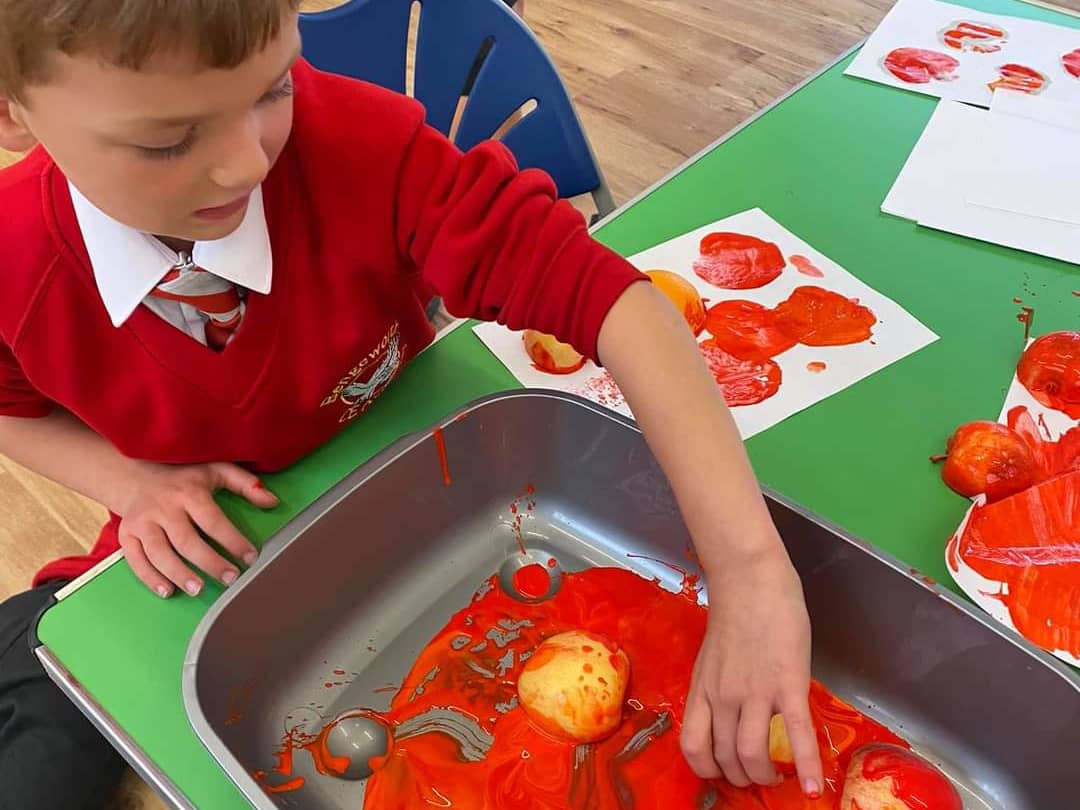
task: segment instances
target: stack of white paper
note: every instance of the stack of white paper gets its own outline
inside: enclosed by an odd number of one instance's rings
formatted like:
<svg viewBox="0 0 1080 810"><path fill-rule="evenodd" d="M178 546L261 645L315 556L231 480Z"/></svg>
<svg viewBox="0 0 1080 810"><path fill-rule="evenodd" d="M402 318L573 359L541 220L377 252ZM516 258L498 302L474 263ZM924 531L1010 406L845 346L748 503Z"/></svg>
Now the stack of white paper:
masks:
<svg viewBox="0 0 1080 810"><path fill-rule="evenodd" d="M1080 105L1065 103L1050 98L998 90L988 111L953 101L941 101L882 206L882 210L932 228L1080 264Z"/></svg>

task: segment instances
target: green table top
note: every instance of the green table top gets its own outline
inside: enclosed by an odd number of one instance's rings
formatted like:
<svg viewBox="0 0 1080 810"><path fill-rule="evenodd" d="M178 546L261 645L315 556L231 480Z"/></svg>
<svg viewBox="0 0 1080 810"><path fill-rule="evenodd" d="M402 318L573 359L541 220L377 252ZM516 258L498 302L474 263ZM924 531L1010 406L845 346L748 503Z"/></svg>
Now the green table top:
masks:
<svg viewBox="0 0 1080 810"><path fill-rule="evenodd" d="M1036 333L1078 326L1080 270L1072 265L925 229L880 213L879 206L935 107L934 99L842 76L846 59L628 208L601 229L598 238L627 255L747 208L759 207L842 266L900 304L941 336L938 342L753 438L747 446L763 483L946 584L950 582L943 560L943 545L965 510L965 502L947 490L928 461L958 424L977 418L996 418L1023 341L1014 296L1036 308ZM39 625L39 637L76 679L197 807L227 810L248 805L200 744L188 723L181 700L181 668L188 640L221 589L210 586L200 598L159 600L136 580L126 565L114 565L47 612ZM467 328L461 328L421 356L361 420L315 454L268 481L284 505L265 515L231 498L223 499L229 514L252 539L265 539L346 474L399 436L427 427L469 400L518 385ZM970 0L981 10L1056 21L1080 29L1080 21L1007 0Z"/></svg>

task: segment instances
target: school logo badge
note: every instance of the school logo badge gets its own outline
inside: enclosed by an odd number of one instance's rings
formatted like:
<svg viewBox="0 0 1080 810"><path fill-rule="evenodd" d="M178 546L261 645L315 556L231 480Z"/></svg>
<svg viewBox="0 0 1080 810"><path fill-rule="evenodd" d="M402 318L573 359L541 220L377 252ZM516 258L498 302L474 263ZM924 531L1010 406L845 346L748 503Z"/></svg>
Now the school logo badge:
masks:
<svg viewBox="0 0 1080 810"><path fill-rule="evenodd" d="M403 359L406 347L401 345L399 327L396 322L374 348L340 379L332 392L321 402L321 407L327 407L339 401L345 406L338 420L343 423L351 421L364 412L398 374L403 366Z"/></svg>

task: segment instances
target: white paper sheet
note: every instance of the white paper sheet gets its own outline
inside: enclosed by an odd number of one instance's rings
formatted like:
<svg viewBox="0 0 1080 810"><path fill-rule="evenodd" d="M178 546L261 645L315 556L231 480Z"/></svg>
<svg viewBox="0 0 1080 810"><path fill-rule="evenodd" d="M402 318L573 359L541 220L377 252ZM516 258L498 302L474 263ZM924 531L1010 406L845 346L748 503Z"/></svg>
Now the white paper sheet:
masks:
<svg viewBox="0 0 1080 810"><path fill-rule="evenodd" d="M1080 103L1080 80L1066 69L1063 58L1080 47L1080 30L1032 20L984 13L970 8L928 0L899 0L847 69L844 74L924 94L989 106L992 92L990 86L1001 78L1003 66L1018 65L1035 70L1046 79L1040 94L1048 97ZM886 57L900 47L933 52L935 63L946 68L928 72L937 75L922 83L901 80L884 66ZM1005 36L1000 40L982 40L976 44L983 49L1000 48L992 52L980 52L971 47L975 40L967 39L963 49L946 45L947 32L956 31L959 22L1004 30Z"/></svg>
<svg viewBox="0 0 1080 810"><path fill-rule="evenodd" d="M985 140L983 148L987 154L1001 156L990 171L974 173L964 195L968 204L1080 226L1080 106L1040 97L1010 92L997 92L980 135Z"/></svg>
<svg viewBox="0 0 1080 810"><path fill-rule="evenodd" d="M972 569L956 551L960 538L976 506L985 504L985 497L979 496L968 511L957 530L946 546L946 560L950 573L957 584L978 606L1007 627L1016 630L1011 618L1008 607L997 595L1003 587L1002 583L987 579ZM1014 375L1013 379L998 421L1004 424L1011 409L1018 406L1025 406L1031 415L1046 431L1046 439L1055 440L1078 423L1061 412L1047 408L1033 398ZM1075 667L1080 667L1080 660L1063 650L1049 650L1058 658ZM954 570L949 563L950 558L959 562L959 570Z"/></svg>
<svg viewBox="0 0 1080 810"><path fill-rule="evenodd" d="M748 438L932 343L937 336L891 299L886 298L795 236L759 209L752 209L696 230L631 257L631 261L642 270L667 269L684 276L712 305L724 300L741 299L772 307L784 300L799 286L816 285L858 300L878 317L871 341L848 346L812 347L799 345L773 359L781 368L783 381L778 393L758 404L732 408L742 438ZM778 279L761 288L745 290L721 290L696 277L691 267L698 257L701 237L716 231L734 231L776 243L789 263ZM495 324L484 324L475 328L479 337L524 386L561 390L581 395L626 415L631 415L606 373L589 362L581 371L565 376L546 374L535 369L524 350L521 336ZM790 263L791 255L803 255L825 274L820 279L802 274ZM826 363L826 370L816 373L807 368L810 363ZM700 340L711 337L706 331Z"/></svg>
<svg viewBox="0 0 1080 810"><path fill-rule="evenodd" d="M988 114L986 110L958 102L941 100L881 207L884 212L917 222L926 200L943 196L955 195L956 190L950 186L956 162L962 160L970 141L984 128Z"/></svg>

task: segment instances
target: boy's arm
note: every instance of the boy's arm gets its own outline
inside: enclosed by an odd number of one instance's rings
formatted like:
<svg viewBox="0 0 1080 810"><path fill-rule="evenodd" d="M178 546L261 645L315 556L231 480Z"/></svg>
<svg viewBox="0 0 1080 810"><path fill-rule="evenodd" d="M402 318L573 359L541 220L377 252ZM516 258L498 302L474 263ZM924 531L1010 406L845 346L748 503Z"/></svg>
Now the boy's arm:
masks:
<svg viewBox="0 0 1080 810"><path fill-rule="evenodd" d="M684 321L661 295L628 263L590 238L581 215L559 200L552 180L541 172L519 172L511 154L501 144L485 143L463 156L442 135L423 125L415 134L400 171L397 207L398 246L456 315L497 321L515 329L531 328L552 334L594 360L601 357L622 389L676 493L706 573L710 602L708 632L697 662L683 726L683 745L688 761L703 778L725 775L733 784L768 783L777 778L767 751L769 720L775 711L784 715L803 786L809 795L822 789L822 769L808 707L810 631L800 584L768 513L727 407Z"/></svg>
<svg viewBox="0 0 1080 810"><path fill-rule="evenodd" d="M26 467L96 501L121 517L120 543L135 574L163 598L172 594L174 584L190 593L198 593L202 586L201 578L185 563L184 559L229 585L238 573L234 565L217 553L197 534L197 525L230 553L250 564L257 552L225 516L211 496L214 491L226 488L264 508L275 506L278 500L250 473L231 463L173 467L129 460L104 439L67 412L55 410L39 418L0 415L0 452Z"/></svg>
<svg viewBox="0 0 1080 810"><path fill-rule="evenodd" d="M771 783L777 776L768 756L768 726L773 713L783 714L801 781L808 795L823 790L822 768L808 705L810 630L800 583L768 512L732 417L683 319L663 295L647 284L632 285L617 301L600 328L599 355L627 398L637 421L671 483L704 570L710 605L708 631L696 665L684 719L682 745L689 762L698 774L709 779L724 774L733 784Z"/></svg>

